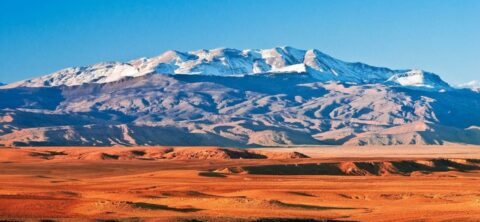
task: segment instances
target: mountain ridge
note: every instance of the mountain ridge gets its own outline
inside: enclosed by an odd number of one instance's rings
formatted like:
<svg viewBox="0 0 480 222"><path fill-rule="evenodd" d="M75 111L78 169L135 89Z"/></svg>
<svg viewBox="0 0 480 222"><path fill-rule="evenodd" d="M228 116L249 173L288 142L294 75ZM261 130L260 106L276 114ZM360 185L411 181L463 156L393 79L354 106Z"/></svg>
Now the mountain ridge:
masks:
<svg viewBox="0 0 480 222"><path fill-rule="evenodd" d="M204 49L195 51L183 52L172 50L167 51L155 57L134 59L127 62L104 62L82 67L71 67L40 77L8 84L2 88L27 87L44 87L64 85L72 86L87 83L103 83L117 81L122 78L142 76L153 72L161 74L188 74L230 76L236 76L279 73L308 73L320 81L337 81L363 84L368 83L390 83L396 85L437 90L450 90L449 84L445 82L436 74L414 69L394 70L383 67L377 67L358 62L346 62L334 58L316 49L304 50L286 46L267 49L247 49L241 50L230 48L219 48L208 50Z"/></svg>

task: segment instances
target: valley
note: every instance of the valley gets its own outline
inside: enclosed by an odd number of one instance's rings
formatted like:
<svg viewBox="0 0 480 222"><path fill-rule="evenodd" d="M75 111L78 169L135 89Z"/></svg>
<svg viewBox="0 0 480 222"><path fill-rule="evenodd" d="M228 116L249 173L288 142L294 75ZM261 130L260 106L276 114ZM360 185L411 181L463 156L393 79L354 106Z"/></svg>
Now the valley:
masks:
<svg viewBox="0 0 480 222"><path fill-rule="evenodd" d="M263 148L257 149L230 149L211 147L119 147L113 148L77 147L27 147L12 149L0 148L0 218L7 219L38 221L42 220L59 221L100 221L104 220L125 221L330 221L473 221L480 216L480 146L427 146L347 147L329 146L323 147Z"/></svg>

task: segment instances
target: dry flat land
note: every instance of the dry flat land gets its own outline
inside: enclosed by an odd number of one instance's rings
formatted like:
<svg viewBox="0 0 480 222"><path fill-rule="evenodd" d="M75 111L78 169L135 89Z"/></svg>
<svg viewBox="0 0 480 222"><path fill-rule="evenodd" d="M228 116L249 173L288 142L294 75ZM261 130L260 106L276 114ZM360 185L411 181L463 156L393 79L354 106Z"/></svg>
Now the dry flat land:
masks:
<svg viewBox="0 0 480 222"><path fill-rule="evenodd" d="M0 219L22 220L79 221L114 220L125 221L289 221L295 219L316 221L480 221L480 147L468 146L437 147L433 146L397 147L324 147L259 149L239 150L235 149L138 147L128 148L70 148L54 147L40 148L0 149Z"/></svg>

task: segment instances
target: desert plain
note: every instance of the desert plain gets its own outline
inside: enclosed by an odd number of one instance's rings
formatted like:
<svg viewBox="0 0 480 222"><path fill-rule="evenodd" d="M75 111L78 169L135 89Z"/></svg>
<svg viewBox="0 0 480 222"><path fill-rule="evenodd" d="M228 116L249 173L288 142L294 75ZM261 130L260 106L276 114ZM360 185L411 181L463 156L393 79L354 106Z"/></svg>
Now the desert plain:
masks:
<svg viewBox="0 0 480 222"><path fill-rule="evenodd" d="M0 148L0 220L9 221L480 221L480 146L449 145L445 146L338 147L294 147L247 149L204 147L37 147Z"/></svg>

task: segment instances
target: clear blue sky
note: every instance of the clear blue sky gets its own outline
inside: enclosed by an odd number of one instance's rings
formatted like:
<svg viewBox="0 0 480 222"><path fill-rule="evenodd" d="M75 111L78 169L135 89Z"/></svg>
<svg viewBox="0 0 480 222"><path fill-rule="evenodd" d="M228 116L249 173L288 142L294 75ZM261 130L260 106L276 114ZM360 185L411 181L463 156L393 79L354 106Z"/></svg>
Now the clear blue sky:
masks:
<svg viewBox="0 0 480 222"><path fill-rule="evenodd" d="M295 0L283 1L275 0L199 1L187 0L153 1L130 0L70 0L46 1L0 0L0 82L10 82L42 75L67 67L91 64L103 61L126 61L139 57L156 55L168 49L175 49L185 51L203 48L229 47L240 48L266 48L287 45L299 48L316 48L339 59L364 62L368 64L393 68L419 68L435 72L451 83L458 83L480 78L480 0L361 0L341 1Z"/></svg>

